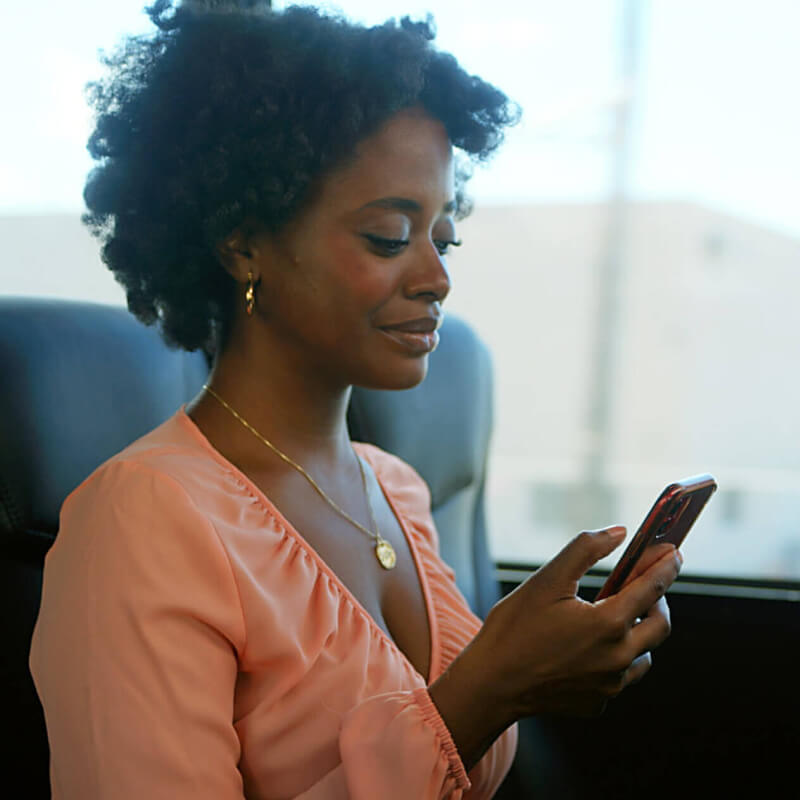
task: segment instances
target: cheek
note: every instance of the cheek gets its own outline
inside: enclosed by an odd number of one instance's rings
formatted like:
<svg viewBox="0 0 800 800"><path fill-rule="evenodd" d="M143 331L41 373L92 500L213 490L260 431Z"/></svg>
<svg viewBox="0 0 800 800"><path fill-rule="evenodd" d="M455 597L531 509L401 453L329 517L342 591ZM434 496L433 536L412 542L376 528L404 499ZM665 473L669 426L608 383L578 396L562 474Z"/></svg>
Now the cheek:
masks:
<svg viewBox="0 0 800 800"><path fill-rule="evenodd" d="M373 312L379 309L398 291L397 270L392 269L391 261L374 256L360 247L342 246L331 251L331 257L328 261L329 268L315 289L325 296L331 307L343 311Z"/></svg>

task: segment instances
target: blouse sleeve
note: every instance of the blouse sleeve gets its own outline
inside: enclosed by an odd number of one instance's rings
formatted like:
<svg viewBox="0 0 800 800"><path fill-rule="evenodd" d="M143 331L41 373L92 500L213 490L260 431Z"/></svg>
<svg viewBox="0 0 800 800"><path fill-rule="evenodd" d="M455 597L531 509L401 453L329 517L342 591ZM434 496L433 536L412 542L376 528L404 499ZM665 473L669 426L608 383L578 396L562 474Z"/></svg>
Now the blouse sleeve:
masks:
<svg viewBox="0 0 800 800"><path fill-rule="evenodd" d="M304 793L295 800L407 800L461 800L472 786L450 735L425 687L408 692L398 692L372 697L354 708L344 719L339 741L342 764Z"/></svg>
<svg viewBox="0 0 800 800"><path fill-rule="evenodd" d="M239 768L240 744L234 725L234 697L239 655L246 647L246 629L236 581L224 546L211 523L176 480L141 463L117 461L103 467L69 497L63 506L58 538L46 559L41 609L33 637L30 666L44 708L51 751L51 780L54 800L141 800L243 800L245 793ZM343 717L339 740L341 764L300 796L308 800L395 798L460 799L471 785L447 730L425 688L371 697Z"/></svg>
<svg viewBox="0 0 800 800"><path fill-rule="evenodd" d="M45 713L51 752L50 774L54 800L117 798L242 800L242 779L237 767L240 746L233 724L233 701L237 667L236 651L244 645L243 617L229 562L212 526L194 510L185 492L174 480L145 466L124 461L102 468L69 497L62 508L59 535L45 562L42 604L33 637L30 666Z"/></svg>

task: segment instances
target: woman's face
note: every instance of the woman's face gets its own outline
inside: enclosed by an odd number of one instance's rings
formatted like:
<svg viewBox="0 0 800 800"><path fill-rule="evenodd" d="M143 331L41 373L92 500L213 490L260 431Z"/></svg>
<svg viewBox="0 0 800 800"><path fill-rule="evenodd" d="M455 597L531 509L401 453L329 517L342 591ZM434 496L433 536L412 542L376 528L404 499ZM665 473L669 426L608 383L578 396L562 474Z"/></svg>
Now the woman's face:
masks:
<svg viewBox="0 0 800 800"><path fill-rule="evenodd" d="M442 303L451 286L443 255L456 237L454 223L454 185L452 149L443 125L418 109L408 109L393 116L377 133L360 143L354 158L325 177L315 192L313 201L278 234L268 235L256 250L258 262L257 307L267 335L291 351L294 364L304 365L333 382L388 389L413 387L425 377L428 355L437 345Z"/></svg>

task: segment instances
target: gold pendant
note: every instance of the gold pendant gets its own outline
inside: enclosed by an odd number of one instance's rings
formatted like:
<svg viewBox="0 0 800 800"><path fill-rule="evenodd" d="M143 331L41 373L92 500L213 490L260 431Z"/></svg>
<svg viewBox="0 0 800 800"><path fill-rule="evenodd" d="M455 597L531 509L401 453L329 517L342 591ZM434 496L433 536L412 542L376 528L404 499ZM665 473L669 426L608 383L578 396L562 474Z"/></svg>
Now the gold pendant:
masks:
<svg viewBox="0 0 800 800"><path fill-rule="evenodd" d="M379 537L376 543L375 552L378 560L384 569L389 570L394 568L397 560L395 550L389 542L381 537Z"/></svg>

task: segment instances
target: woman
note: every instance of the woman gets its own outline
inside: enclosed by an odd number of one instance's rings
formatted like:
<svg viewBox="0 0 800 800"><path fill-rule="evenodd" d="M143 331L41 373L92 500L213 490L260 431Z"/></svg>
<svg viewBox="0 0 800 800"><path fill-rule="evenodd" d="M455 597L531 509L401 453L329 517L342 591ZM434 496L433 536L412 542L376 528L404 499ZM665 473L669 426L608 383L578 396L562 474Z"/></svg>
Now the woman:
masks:
<svg viewBox="0 0 800 800"><path fill-rule="evenodd" d="M403 389L423 380L450 282L443 257L456 241L455 220L465 207L455 177L453 147L481 160L491 153L514 114L505 96L432 49L429 26L406 22L367 29L298 8L281 13L206 3L180 6L161 0L149 10L159 32L130 41L109 61L111 76L93 87L98 120L89 146L99 165L86 184L87 222L104 241L103 258L127 290L130 309L146 323L158 322L167 342L190 350L204 347L214 358L207 385L191 403L98 469L64 502L58 541L47 558L42 606L30 663L47 716L54 798L426 798L491 797L514 758L517 718L542 712L591 713L644 673L670 625L663 595L679 570L680 557L672 550L616 596L594 606L576 599L577 579L623 540L623 528L584 533L480 622L470 612L438 554L426 487L410 467L373 447L351 444L344 420L351 385Z"/></svg>

